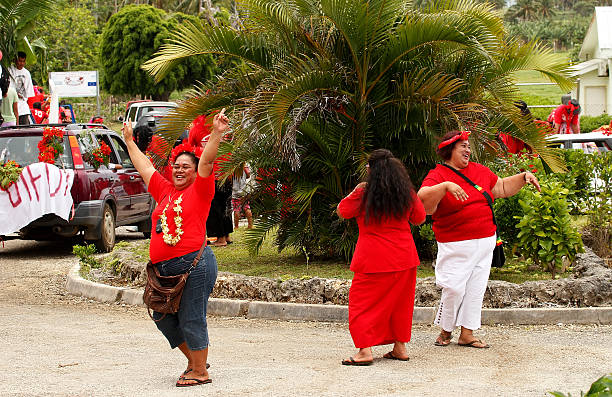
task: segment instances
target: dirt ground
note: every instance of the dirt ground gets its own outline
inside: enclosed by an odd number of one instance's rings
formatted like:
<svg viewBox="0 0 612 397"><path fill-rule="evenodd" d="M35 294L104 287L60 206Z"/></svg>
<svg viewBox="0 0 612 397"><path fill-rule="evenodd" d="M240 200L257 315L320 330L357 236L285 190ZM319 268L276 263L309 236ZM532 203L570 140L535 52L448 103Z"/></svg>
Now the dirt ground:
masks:
<svg viewBox="0 0 612 397"><path fill-rule="evenodd" d="M75 263L67 244L8 241L0 251L0 309L0 396L181 396L202 395L225 396L353 396L357 395L372 396L545 396L547 391L557 390L579 396L597 378L612 371L612 326L575 326L570 325L485 327L477 333L493 347L483 351L454 345L443 348L432 346L437 330L429 326L414 326L412 341L409 345L410 362L401 362L377 358L372 367L348 367L340 365L340 360L354 353L347 324L266 321L237 318L209 318L209 331L211 342L209 359L212 384L178 389L174 385L185 364L178 351L171 351L143 308L99 303L67 294L64 287L66 271ZM374 348L375 356L381 357L390 347L383 346Z"/></svg>

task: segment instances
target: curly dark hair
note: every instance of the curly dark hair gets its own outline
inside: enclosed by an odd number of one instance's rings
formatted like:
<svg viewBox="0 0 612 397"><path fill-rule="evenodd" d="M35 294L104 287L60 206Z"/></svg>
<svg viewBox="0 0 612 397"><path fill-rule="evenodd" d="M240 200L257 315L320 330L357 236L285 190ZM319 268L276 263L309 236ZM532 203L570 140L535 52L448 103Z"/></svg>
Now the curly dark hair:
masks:
<svg viewBox="0 0 612 397"><path fill-rule="evenodd" d="M368 223L371 217L380 220L386 218L402 219L406 213L412 206L414 198L413 194L414 188L404 164L398 159L393 156L392 152L386 149L377 149L372 152L368 158L369 174L368 172L367 183L361 204L365 211L365 223Z"/></svg>
<svg viewBox="0 0 612 397"><path fill-rule="evenodd" d="M448 145L438 149L436 149L436 153L445 161L450 160L452 151L456 144L461 141L459 138L458 140ZM445 141L454 137L455 136L460 134L461 132L457 130L453 130L446 133L442 138L441 142Z"/></svg>

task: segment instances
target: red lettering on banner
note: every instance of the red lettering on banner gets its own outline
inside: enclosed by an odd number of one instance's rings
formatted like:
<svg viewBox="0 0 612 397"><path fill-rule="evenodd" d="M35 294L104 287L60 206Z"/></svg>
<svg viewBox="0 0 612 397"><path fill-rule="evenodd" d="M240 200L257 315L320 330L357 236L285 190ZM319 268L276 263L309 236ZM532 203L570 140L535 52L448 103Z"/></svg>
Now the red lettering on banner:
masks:
<svg viewBox="0 0 612 397"><path fill-rule="evenodd" d="M27 170L30 178L30 181L35 192L37 201L40 201L40 197L36 186L35 181L41 178L43 176L39 175L36 177L35 177L32 175L30 167L26 167Z"/></svg>
<svg viewBox="0 0 612 397"><path fill-rule="evenodd" d="M65 182L66 188L65 186L64 196L66 196L68 192L69 183L69 179L70 175L66 172L65 175Z"/></svg>
<svg viewBox="0 0 612 397"><path fill-rule="evenodd" d="M8 194L10 203L13 207L14 208L20 205L22 201L21 197L17 183L14 183L6 190ZM11 190L13 187L17 194L17 201L15 202L12 197Z"/></svg>
<svg viewBox="0 0 612 397"><path fill-rule="evenodd" d="M50 197L55 197L60 189L62 181L61 176L61 171L57 170L60 172L59 181L58 185L54 192L51 192L51 184L50 186L51 181L49 173L49 168L47 163L45 163L45 169L48 182L49 192Z"/></svg>
<svg viewBox="0 0 612 397"><path fill-rule="evenodd" d="M28 185L26 181L23 172L20 176L20 179L24 185L28 194L30 202L32 200L32 196Z"/></svg>

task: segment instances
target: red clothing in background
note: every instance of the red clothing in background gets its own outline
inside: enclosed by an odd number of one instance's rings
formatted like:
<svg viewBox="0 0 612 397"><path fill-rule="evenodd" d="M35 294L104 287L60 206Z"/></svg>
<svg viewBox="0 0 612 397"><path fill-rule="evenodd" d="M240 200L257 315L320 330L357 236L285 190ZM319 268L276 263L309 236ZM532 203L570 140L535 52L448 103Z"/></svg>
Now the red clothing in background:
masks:
<svg viewBox="0 0 612 397"><path fill-rule="evenodd" d="M347 219L356 217L359 228L359 235L356 247L351 263L350 271L365 273L391 272L416 267L420 264L410 227L410 223L419 224L424 221L426 214L422 203L413 191L412 207L401 220L392 218L380 221L370 218L368 225L364 223L365 210L361 208L361 202L365 189L357 187L352 193L341 201L338 207L338 211L342 217Z"/></svg>
<svg viewBox="0 0 612 397"><path fill-rule="evenodd" d="M34 118L36 124L42 124L47 118L48 120L48 114L45 112L41 110L37 109L31 109L31 113Z"/></svg>
<svg viewBox="0 0 612 397"><path fill-rule="evenodd" d="M454 182L462 188L469 197L464 203L456 199L448 191L442 199L432 217L433 221L433 231L438 242L451 242L483 238L492 236L496 231L491 211L484 195L469 184L453 171L440 164L430 171L421 186L433 186L446 181ZM467 167L459 171L486 191L493 197L491 191L499 178L488 168L475 162L469 162Z"/></svg>
<svg viewBox="0 0 612 397"><path fill-rule="evenodd" d="M511 153L516 154L520 153L524 148L525 150L525 143L521 140L513 137L504 133L499 133L500 137L502 141L506 146L508 148L508 152Z"/></svg>
<svg viewBox="0 0 612 397"><path fill-rule="evenodd" d="M172 183L163 177L159 172L155 172L151 178L148 190L158 204L152 215L152 225L150 247L150 259L154 263L174 258L199 250L206 238L206 221L215 189L213 173L208 178L203 178L198 175L192 185L181 191L177 191ZM171 235L176 236L174 201L182 196L181 211L183 235L179 242L174 246L170 246L163 241L163 233L156 233L156 225L169 199L173 201L166 211L167 222Z"/></svg>

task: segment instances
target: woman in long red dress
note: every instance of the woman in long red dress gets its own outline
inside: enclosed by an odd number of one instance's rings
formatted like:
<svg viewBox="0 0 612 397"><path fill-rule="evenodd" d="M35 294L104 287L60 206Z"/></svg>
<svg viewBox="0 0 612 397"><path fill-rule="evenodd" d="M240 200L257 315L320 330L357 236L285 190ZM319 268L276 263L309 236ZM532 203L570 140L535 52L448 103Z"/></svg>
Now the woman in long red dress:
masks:
<svg viewBox="0 0 612 397"><path fill-rule="evenodd" d="M394 344L393 350L385 354L383 358L407 361L408 357L405 342L410 342L416 278L416 270L419 260L410 227L411 223L417 225L423 223L426 215L423 205L416 195L409 176L402 162L387 149L377 149L369 155L367 181L361 183L338 204L337 213L342 218L357 218L359 236L350 267L354 274L349 294L349 329L355 345L359 350L354 356L342 361L342 365L369 365L373 364L372 346L388 344Z"/></svg>

